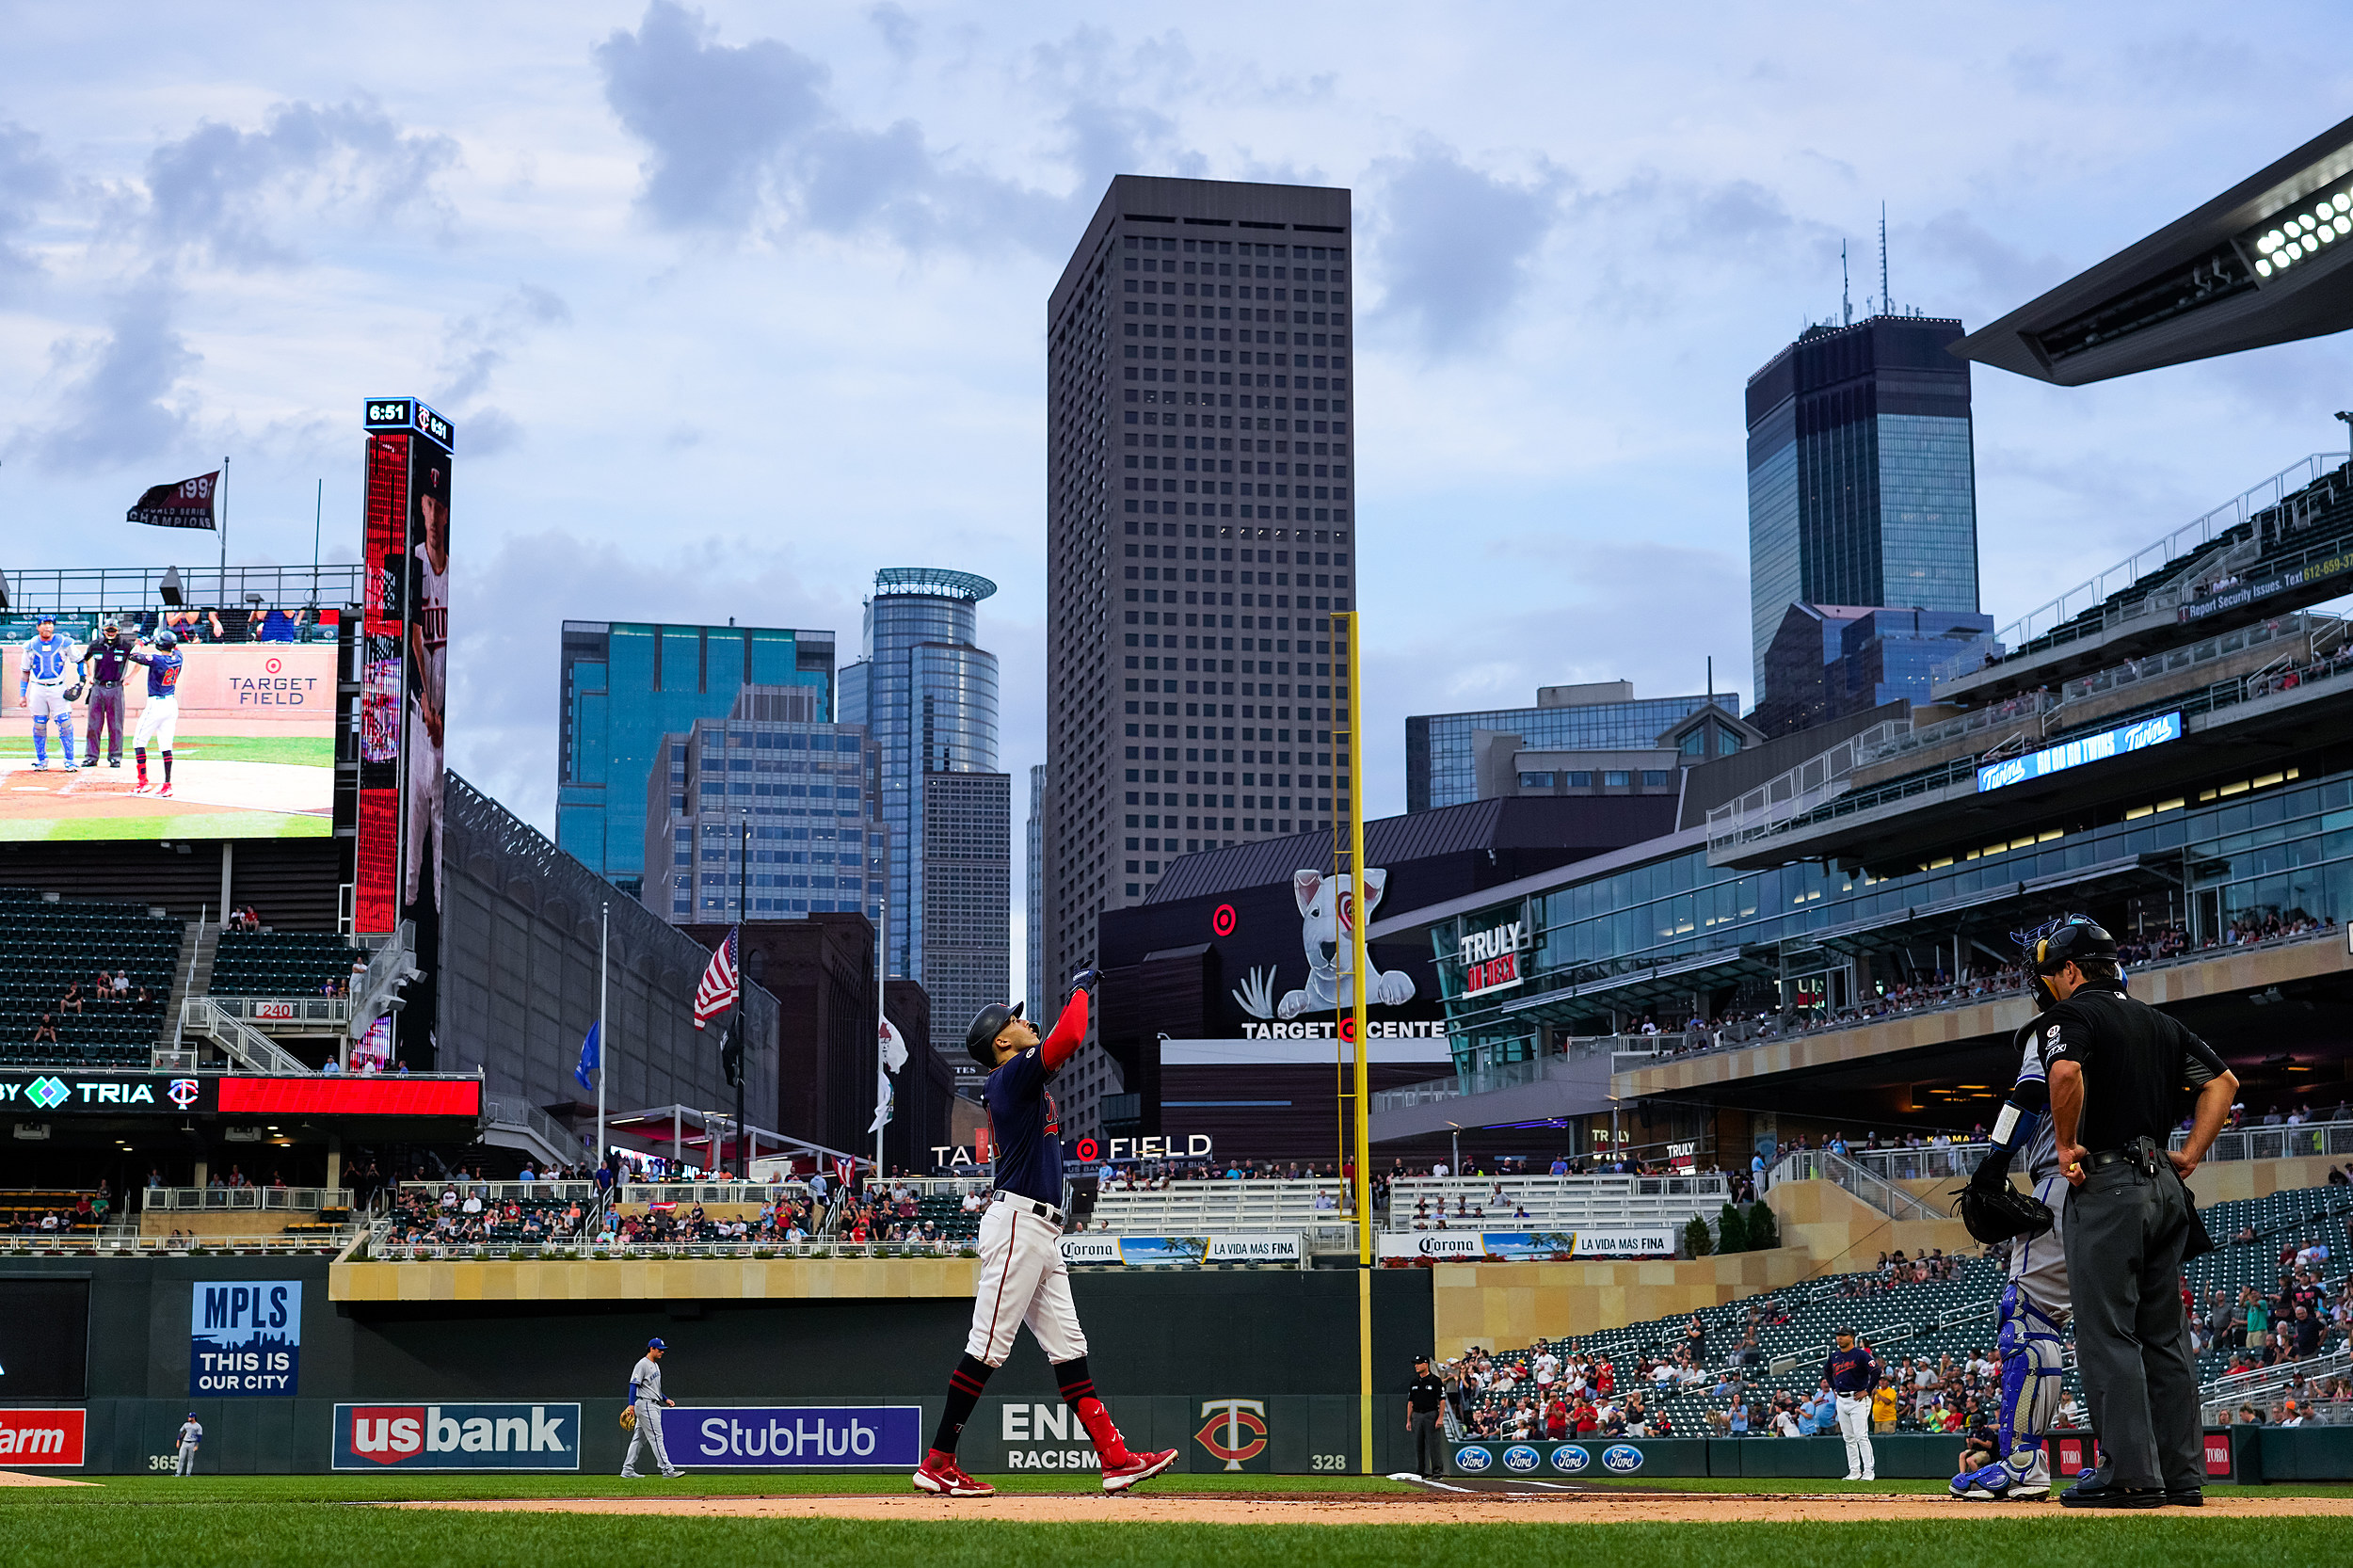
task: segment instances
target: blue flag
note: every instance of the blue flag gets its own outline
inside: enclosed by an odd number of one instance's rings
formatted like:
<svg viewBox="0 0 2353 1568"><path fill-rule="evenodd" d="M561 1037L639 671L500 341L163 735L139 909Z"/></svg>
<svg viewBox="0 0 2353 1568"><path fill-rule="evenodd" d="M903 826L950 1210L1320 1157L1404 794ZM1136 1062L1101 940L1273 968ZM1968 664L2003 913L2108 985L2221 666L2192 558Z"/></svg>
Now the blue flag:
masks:
<svg viewBox="0 0 2353 1568"><path fill-rule="evenodd" d="M574 1076L584 1089L595 1087L588 1075L600 1067L600 1024L592 1024L585 1036Z"/></svg>

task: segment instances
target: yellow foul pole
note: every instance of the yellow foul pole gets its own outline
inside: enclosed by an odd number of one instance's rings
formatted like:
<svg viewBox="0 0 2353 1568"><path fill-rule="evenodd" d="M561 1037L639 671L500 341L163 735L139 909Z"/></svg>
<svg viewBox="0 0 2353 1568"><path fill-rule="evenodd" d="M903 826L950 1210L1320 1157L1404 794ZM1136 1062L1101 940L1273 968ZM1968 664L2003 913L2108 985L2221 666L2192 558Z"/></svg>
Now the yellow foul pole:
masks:
<svg viewBox="0 0 2353 1568"><path fill-rule="evenodd" d="M1359 1302L1360 1452L1364 1474L1374 1474L1371 1318L1372 1271L1376 1264L1369 1174L1369 1108L1367 1038L1367 930L1370 907L1366 893L1365 833L1361 719L1362 708L1359 614L1347 611L1334 615L1335 632L1347 655L1341 669L1347 683L1337 692L1336 716L1343 727L1345 774L1341 779L1352 899L1349 920L1351 1008L1345 1033L1353 1063L1353 1197L1359 1238Z"/></svg>

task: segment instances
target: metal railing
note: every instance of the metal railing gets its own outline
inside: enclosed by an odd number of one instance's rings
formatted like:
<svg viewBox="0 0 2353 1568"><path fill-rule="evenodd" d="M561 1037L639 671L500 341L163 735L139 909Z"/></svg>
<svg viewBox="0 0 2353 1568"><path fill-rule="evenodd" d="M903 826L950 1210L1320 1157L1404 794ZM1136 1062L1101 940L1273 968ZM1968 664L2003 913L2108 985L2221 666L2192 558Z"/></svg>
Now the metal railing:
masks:
<svg viewBox="0 0 2353 1568"><path fill-rule="evenodd" d="M539 1140L551 1155L560 1159L587 1157L589 1144L579 1135L569 1131L539 1107L517 1096L484 1095L482 1111L487 1124L523 1128Z"/></svg>
<svg viewBox="0 0 2353 1568"><path fill-rule="evenodd" d="M707 1204L764 1205L784 1194L805 1199L809 1192L804 1179L770 1183L727 1182L627 1183L620 1188L615 1202L619 1205Z"/></svg>
<svg viewBox="0 0 2353 1568"><path fill-rule="evenodd" d="M397 1185L400 1194L423 1196L437 1206L443 1193L456 1192L460 1201L471 1195L487 1202L550 1200L593 1204L599 1198L598 1186L593 1180L494 1181L459 1177L438 1181L403 1181Z"/></svg>
<svg viewBox="0 0 2353 1568"><path fill-rule="evenodd" d="M2179 673L2255 648L2309 637L2339 623L2336 616L2290 615L2232 631L2063 682L2055 705L2061 708L2149 680ZM2030 694L2049 703L2048 693Z"/></svg>
<svg viewBox="0 0 2353 1568"><path fill-rule="evenodd" d="M1680 1224L1728 1201L1729 1178L1721 1173L1659 1176L1608 1175L1580 1176L1424 1177L1401 1178L1390 1182L1386 1229L1397 1233L1417 1229L1416 1204L1431 1203L1430 1221L1444 1217L1455 1229L1479 1228L1497 1231L1660 1224ZM1457 1211L1472 1206L1502 1208L1465 1222ZM1512 1210L1523 1207L1531 1211L1526 1220L1513 1219Z"/></svg>
<svg viewBox="0 0 2353 1568"><path fill-rule="evenodd" d="M415 937L413 921L400 921L392 935L371 952L367 968L350 985L350 1012L346 1026L351 1038L358 1039L385 1013L387 1003L404 983L412 966Z"/></svg>
<svg viewBox="0 0 2353 1568"><path fill-rule="evenodd" d="M361 564L346 562L296 567L230 566L225 574L218 566L22 569L6 571L9 614L43 611L97 615L137 609L164 609L162 591L167 573L174 573L184 605L243 613L248 593L259 593L265 607L309 605L355 606L363 602L365 573Z"/></svg>
<svg viewBox="0 0 2353 1568"><path fill-rule="evenodd" d="M2229 1162L2246 1160L2322 1157L2353 1154L2353 1120L2281 1125L2253 1125L2222 1131L2204 1159L2209 1162ZM2175 1129L2169 1146L2178 1149L2186 1142L2186 1131Z"/></svg>
<svg viewBox="0 0 2353 1568"><path fill-rule="evenodd" d="M1805 813L1846 790L1848 777L1859 767L1866 766L1912 727L1910 719L1897 719L1875 725L1707 813L1709 846L1740 841L1769 830L1773 824Z"/></svg>
<svg viewBox="0 0 2353 1568"><path fill-rule="evenodd" d="M209 996L187 997L183 1000L180 1024L183 1035L192 1032L209 1038L235 1061L250 1070L267 1076L314 1076L314 1069L276 1044L273 1040L223 1009Z"/></svg>
<svg viewBox="0 0 2353 1568"><path fill-rule="evenodd" d="M1783 1156L1767 1174L1765 1192L1787 1180L1828 1179L1878 1211L1898 1221L1949 1219L1949 1215L1852 1160L1823 1149L1794 1150Z"/></svg>
<svg viewBox="0 0 2353 1568"><path fill-rule="evenodd" d="M274 996L229 996L211 993L206 1000L224 1014L265 1032L273 1028L297 1029L307 1032L330 1030L340 1033L347 1028L351 1017L350 998L319 995Z"/></svg>
<svg viewBox="0 0 2353 1568"><path fill-rule="evenodd" d="M2229 501L2150 544L2126 560L2092 577L1931 669L1932 683L1948 682L2002 657L2004 648L2015 648L2047 635L2142 578L2210 547L2218 537L2346 465L2336 454L2314 454L2290 466ZM2104 628L2155 609L2145 598L2135 606L2118 606L2113 617L2104 617Z"/></svg>
<svg viewBox="0 0 2353 1568"><path fill-rule="evenodd" d="M2286 1393L2299 1377L2309 1382L2353 1375L2353 1351L2340 1351L2301 1360L2284 1362L2242 1373L2226 1375L2203 1384L2201 1390L2201 1416L2205 1425L2219 1424L2225 1412L2233 1412L2240 1404L2253 1404L2265 1411L2274 1399ZM2341 1283L2330 1291L2332 1295L2342 1289Z"/></svg>
<svg viewBox="0 0 2353 1568"><path fill-rule="evenodd" d="M1915 727L1888 738L1867 760L1872 764L2013 726L2031 726L2039 735L2042 718L2058 705L2058 699L2046 692L2036 690L1935 724Z"/></svg>
<svg viewBox="0 0 2353 1568"><path fill-rule="evenodd" d="M1520 1087L1552 1078L1569 1076L1572 1064L1605 1051L1611 1057L1611 1071L1622 1071L1648 1064L1663 1053L1673 1053L1710 1037L1678 1032L1569 1037L1561 1050L1519 1062L1480 1065L1455 1074L1374 1093L1371 1109L1377 1113Z"/></svg>
<svg viewBox="0 0 2353 1568"><path fill-rule="evenodd" d="M930 1243L871 1241L861 1243L837 1240L648 1242L624 1240L616 1235L601 1233L592 1238L537 1242L404 1242L372 1235L358 1260L393 1262L494 1260L587 1261L634 1261L664 1259L952 1258L977 1255L977 1242L967 1240Z"/></svg>
<svg viewBox="0 0 2353 1568"><path fill-rule="evenodd" d="M146 1211L213 1212L272 1210L312 1212L350 1208L353 1192L347 1188L244 1186L240 1187L152 1187L143 1190L142 1207Z"/></svg>
<svg viewBox="0 0 2353 1568"><path fill-rule="evenodd" d="M1890 1148L1860 1149L1849 1146L1845 1157L1881 1179L1889 1182L1924 1179L1936 1180L1968 1177L1992 1145L1981 1142Z"/></svg>
<svg viewBox="0 0 2353 1568"><path fill-rule="evenodd" d="M333 1254L343 1252L359 1233L357 1226L337 1226L331 1235L300 1238L248 1236L122 1237L119 1236L20 1236L0 1234L0 1255L70 1255L101 1256L184 1256L193 1253L220 1254Z"/></svg>

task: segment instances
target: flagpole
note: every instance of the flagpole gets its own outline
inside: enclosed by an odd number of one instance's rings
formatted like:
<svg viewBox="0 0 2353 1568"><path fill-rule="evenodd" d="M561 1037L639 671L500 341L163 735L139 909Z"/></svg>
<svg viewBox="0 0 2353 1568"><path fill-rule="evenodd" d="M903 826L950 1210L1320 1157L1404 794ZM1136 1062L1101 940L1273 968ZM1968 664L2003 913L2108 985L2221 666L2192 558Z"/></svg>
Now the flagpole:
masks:
<svg viewBox="0 0 2353 1568"><path fill-rule="evenodd" d="M598 1025L599 1054L598 1059L597 1163L601 1167L607 1156L605 1137L607 1061L611 1046L607 1017L609 992L609 937L610 907L608 900L601 905L602 917L600 955L600 997Z"/></svg>
<svg viewBox="0 0 2353 1568"><path fill-rule="evenodd" d="M735 1136L741 1144L744 1120L744 1086L748 1074L748 1043L744 1036L746 1011L745 983L743 971L744 961L739 937L736 958L737 984L735 1029L736 1070ZM739 824L739 868L738 933L744 920L747 907L746 893L749 855L749 824L746 812ZM735 1174L739 1181L745 1179L748 1173L739 1168Z"/></svg>
<svg viewBox="0 0 2353 1568"><path fill-rule="evenodd" d="M877 984L878 1002L876 1042L877 1048L878 1083L888 1076L887 997L888 974L888 893L880 899L877 950ZM884 1172L884 1144L887 1128L887 1118L875 1130L874 1176L879 1183Z"/></svg>
<svg viewBox="0 0 2353 1568"><path fill-rule="evenodd" d="M217 601L224 606L229 605L226 582L226 538L228 524L228 509L226 505L226 487L230 459L225 454L216 492L216 504L219 550L218 587Z"/></svg>

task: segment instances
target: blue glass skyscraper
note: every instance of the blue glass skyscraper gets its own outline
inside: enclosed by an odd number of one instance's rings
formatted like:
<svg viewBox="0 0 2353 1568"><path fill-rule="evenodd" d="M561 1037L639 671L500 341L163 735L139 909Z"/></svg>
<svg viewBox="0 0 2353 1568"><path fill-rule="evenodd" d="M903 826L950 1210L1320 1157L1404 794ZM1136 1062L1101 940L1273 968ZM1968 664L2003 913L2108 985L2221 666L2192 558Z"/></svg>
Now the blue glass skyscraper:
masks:
<svg viewBox="0 0 2353 1568"><path fill-rule="evenodd" d="M1969 365L1945 351L1964 331L1959 320L1881 315L1843 327L1812 327L1749 380L1746 394L1750 511L1753 657L1759 703L1772 699L1766 651L1792 603L1975 613L1979 609Z"/></svg>
<svg viewBox="0 0 2353 1568"><path fill-rule="evenodd" d="M556 836L557 845L632 895L641 892L649 771L666 760L664 737L693 730L699 720L728 717L744 685L807 687L813 693L815 722L833 720L834 633L788 629L566 621L561 643L561 722Z"/></svg>
<svg viewBox="0 0 2353 1568"><path fill-rule="evenodd" d="M842 721L863 724L881 752L881 816L890 838L888 973L922 982L932 993L935 1035L958 1041L979 1002L946 992L924 960L927 907L936 919L941 901L926 897L925 781L930 775L998 773L999 669L996 656L977 647L977 602L996 593L996 584L975 574L929 568L897 568L880 569L864 616L864 658L840 672ZM1009 793L960 791L944 798L930 815L932 822L957 821L956 843L941 853L955 862L960 884L970 881L972 844L1005 845L997 892L976 885L974 907L961 915L950 944L966 951L976 924L1005 933L997 945L1009 942ZM1010 985L1008 951L994 966L995 993L981 1000L1005 1000ZM1000 820L964 824L959 814L978 810ZM959 959L958 975L969 973L969 961Z"/></svg>

